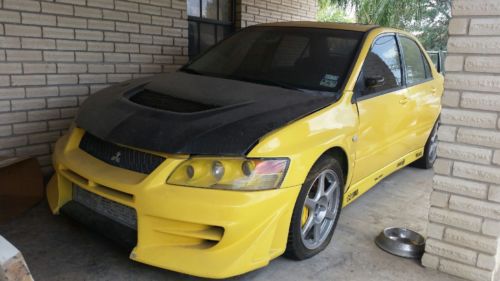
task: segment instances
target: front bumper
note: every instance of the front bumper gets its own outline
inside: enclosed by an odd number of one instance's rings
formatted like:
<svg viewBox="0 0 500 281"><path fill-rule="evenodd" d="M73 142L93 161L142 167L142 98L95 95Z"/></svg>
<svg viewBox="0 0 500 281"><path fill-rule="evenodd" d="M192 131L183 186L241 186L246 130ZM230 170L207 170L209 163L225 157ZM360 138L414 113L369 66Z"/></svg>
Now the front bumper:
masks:
<svg viewBox="0 0 500 281"><path fill-rule="evenodd" d="M98 160L77 148L83 132L76 128L71 135L63 137L57 142L53 158L56 173L49 183L47 190L47 195L50 207L54 213L58 213L63 206L72 200L72 186L76 185L86 190L113 201L133 208L137 214L137 243L130 255L130 259L159 267L197 276L213 278L225 278L241 274L268 264L270 260L282 254L286 247L289 225L294 205L300 190L300 186L265 191L247 192L215 190L174 186L165 184L166 178L183 159L170 157L152 173L147 175L115 167Z"/></svg>

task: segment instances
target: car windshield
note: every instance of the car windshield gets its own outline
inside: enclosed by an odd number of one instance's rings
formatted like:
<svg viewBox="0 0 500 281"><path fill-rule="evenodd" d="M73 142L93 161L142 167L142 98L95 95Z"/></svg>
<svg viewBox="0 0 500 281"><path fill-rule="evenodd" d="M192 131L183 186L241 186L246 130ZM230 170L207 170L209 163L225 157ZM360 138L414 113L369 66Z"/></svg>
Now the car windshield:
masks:
<svg viewBox="0 0 500 281"><path fill-rule="evenodd" d="M336 93L340 90L359 47L363 33L359 32L317 28L277 27L250 27L239 32L218 44L181 69L183 71L203 75L219 77L300 90L304 92L311 92L329 94Z"/></svg>

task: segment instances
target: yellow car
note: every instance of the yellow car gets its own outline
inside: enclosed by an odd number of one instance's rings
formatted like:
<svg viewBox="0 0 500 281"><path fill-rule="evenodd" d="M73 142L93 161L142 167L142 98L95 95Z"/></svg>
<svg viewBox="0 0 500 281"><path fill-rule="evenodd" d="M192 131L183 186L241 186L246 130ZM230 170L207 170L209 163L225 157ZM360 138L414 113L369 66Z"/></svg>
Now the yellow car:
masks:
<svg viewBox="0 0 500 281"><path fill-rule="evenodd" d="M47 195L51 210L56 214L65 213L113 238L133 247L129 257L136 261L171 270L203 277L222 278L238 275L267 265L269 261L281 255L300 260L312 257L326 248L330 241L342 208L350 203L391 173L411 163L421 168L431 168L436 157L436 134L443 90L443 80L423 48L413 36L403 31L366 25L305 22L288 22L259 25L243 29L209 49L175 73L137 79L110 87L91 96L82 107L70 131L57 142L53 157L55 173L48 186Z"/></svg>

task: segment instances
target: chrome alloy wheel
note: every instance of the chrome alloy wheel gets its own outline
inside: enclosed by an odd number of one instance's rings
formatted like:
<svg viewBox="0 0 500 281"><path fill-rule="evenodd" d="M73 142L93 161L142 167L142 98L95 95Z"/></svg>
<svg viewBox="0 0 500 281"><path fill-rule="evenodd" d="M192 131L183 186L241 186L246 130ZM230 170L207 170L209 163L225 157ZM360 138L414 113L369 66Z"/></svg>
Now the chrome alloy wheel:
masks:
<svg viewBox="0 0 500 281"><path fill-rule="evenodd" d="M332 170L326 170L321 172L310 187L304 203L302 214L303 221L301 229L301 238L304 245L307 249L313 250L319 247L327 238L334 224L335 219L340 208L340 201L339 197L340 187L340 181L338 175Z"/></svg>
<svg viewBox="0 0 500 281"><path fill-rule="evenodd" d="M428 153L429 161L430 163L434 163L437 157L438 138L438 126L436 126L433 130L430 138L429 149L429 155Z"/></svg>

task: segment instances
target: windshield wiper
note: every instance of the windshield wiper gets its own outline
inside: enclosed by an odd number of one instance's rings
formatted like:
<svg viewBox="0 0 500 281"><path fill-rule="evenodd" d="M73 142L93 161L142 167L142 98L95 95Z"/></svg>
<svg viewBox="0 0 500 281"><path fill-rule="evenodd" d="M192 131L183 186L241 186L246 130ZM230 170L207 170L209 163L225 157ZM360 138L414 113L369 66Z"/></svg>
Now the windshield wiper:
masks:
<svg viewBox="0 0 500 281"><path fill-rule="evenodd" d="M179 70L179 71L192 74L200 75L204 75L204 74L196 70L189 68L182 68L180 69Z"/></svg>
<svg viewBox="0 0 500 281"><path fill-rule="evenodd" d="M198 71L190 68L180 68L179 71L192 74L201 75L211 76L229 79L231 79L254 83L267 85L280 87L282 88L294 90L302 91L304 90L294 86L287 83L277 81L261 79L243 76L223 75L216 75L204 73Z"/></svg>
<svg viewBox="0 0 500 281"><path fill-rule="evenodd" d="M230 76L227 78L231 78L243 81L250 82L267 85L280 87L282 88L294 90L303 91L303 90L290 84L278 81L261 79L249 77L241 76Z"/></svg>

